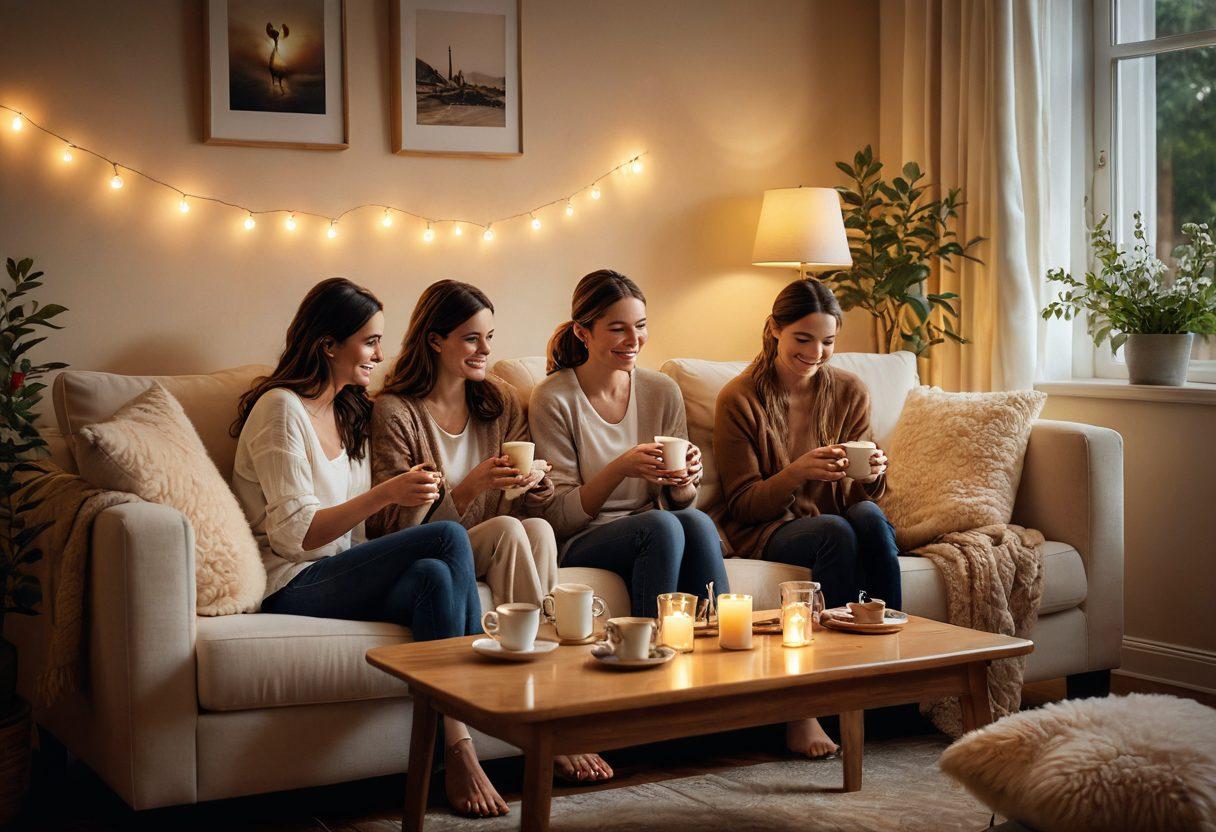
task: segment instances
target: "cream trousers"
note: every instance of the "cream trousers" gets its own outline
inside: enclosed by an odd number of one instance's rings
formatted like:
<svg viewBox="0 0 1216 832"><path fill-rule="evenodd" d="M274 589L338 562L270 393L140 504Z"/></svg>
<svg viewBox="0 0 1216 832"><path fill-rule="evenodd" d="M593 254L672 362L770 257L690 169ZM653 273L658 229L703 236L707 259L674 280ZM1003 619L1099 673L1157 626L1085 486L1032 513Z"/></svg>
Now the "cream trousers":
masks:
<svg viewBox="0 0 1216 832"><path fill-rule="evenodd" d="M541 600L557 583L557 546L553 530L547 521L539 518L520 519L508 516L497 516L467 530L474 556L476 577L485 580L491 591L494 605L515 602L541 604Z"/></svg>

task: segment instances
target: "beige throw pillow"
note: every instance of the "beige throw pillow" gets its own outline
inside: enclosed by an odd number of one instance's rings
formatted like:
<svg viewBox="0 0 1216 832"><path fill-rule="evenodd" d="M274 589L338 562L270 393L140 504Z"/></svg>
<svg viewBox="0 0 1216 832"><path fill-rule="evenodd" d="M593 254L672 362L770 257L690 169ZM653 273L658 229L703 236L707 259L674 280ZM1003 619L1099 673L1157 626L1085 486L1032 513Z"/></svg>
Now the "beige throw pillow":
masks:
<svg viewBox="0 0 1216 832"><path fill-rule="evenodd" d="M208 616L257 611L265 589L266 577L259 551L241 507L204 448L201 439L176 399L157 383L126 404L108 420L80 429L77 456L82 477L98 488L134 493L144 500L170 506L184 513L195 531L195 565L198 614Z"/></svg>
<svg viewBox="0 0 1216 832"><path fill-rule="evenodd" d="M1008 717L962 737L943 753L939 766L993 810L1044 832L1106 832L1113 830L1167 832L1216 829L1216 711L1192 700L1152 694L1132 694L1127 696L1064 701Z"/></svg>
<svg viewBox="0 0 1216 832"><path fill-rule="evenodd" d="M896 529L898 543L902 550L911 550L947 533L965 531L1010 521L1032 423L1040 414L1046 395L1032 390L988 393L951 393L923 386L909 392L887 450L890 461L885 494L879 503Z"/></svg>

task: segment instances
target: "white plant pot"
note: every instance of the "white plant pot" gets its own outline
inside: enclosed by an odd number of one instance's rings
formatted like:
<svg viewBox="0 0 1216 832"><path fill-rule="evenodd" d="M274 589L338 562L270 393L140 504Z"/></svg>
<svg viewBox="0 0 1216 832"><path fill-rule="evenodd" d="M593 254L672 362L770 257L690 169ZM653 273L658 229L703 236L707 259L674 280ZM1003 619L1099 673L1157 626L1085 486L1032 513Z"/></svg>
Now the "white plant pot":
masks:
<svg viewBox="0 0 1216 832"><path fill-rule="evenodd" d="M1124 348L1130 384L1181 386L1186 382L1193 337L1191 333L1178 334L1129 334Z"/></svg>

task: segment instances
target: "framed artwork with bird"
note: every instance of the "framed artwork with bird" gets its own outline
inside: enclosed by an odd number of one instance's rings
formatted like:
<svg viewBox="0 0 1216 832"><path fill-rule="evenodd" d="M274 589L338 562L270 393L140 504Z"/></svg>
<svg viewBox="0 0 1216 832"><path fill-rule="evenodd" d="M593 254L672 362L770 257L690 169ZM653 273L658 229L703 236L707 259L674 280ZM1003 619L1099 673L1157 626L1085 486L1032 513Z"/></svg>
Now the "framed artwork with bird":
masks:
<svg viewBox="0 0 1216 832"><path fill-rule="evenodd" d="M500 157L520 156L523 152L520 23L520 0L390 0L391 112L394 153L405 154Z"/></svg>
<svg viewBox="0 0 1216 832"><path fill-rule="evenodd" d="M349 147L346 65L345 0L207 0L205 30L205 142L215 144L335 150Z"/></svg>

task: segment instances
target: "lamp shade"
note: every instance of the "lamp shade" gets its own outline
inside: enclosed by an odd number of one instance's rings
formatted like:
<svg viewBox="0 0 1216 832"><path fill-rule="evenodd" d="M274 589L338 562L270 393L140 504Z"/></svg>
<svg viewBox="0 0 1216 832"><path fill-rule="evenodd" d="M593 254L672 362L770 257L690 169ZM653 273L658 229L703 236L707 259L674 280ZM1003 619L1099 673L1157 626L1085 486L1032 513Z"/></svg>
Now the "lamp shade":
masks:
<svg viewBox="0 0 1216 832"><path fill-rule="evenodd" d="M799 267L809 270L850 267L852 262L838 194L833 188L800 187L769 190L765 191L754 247L752 261L756 266Z"/></svg>

